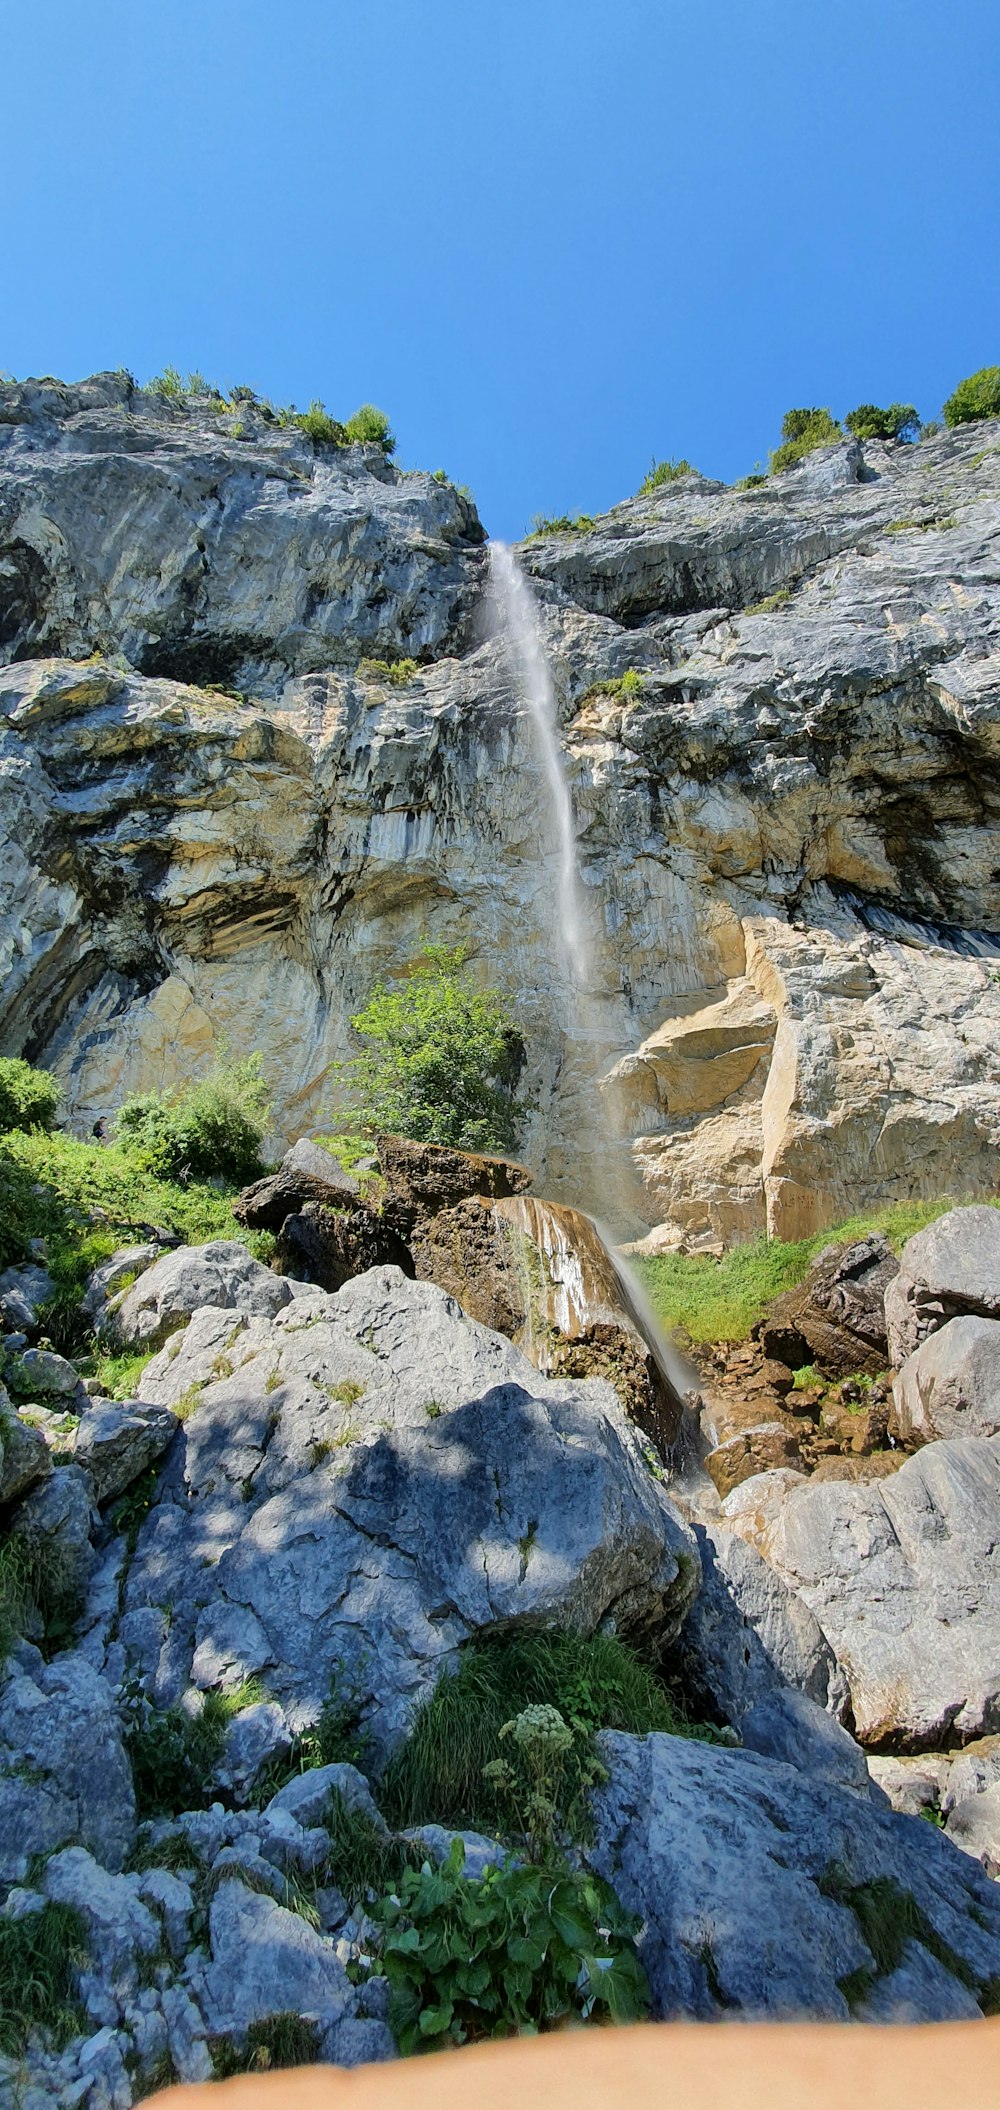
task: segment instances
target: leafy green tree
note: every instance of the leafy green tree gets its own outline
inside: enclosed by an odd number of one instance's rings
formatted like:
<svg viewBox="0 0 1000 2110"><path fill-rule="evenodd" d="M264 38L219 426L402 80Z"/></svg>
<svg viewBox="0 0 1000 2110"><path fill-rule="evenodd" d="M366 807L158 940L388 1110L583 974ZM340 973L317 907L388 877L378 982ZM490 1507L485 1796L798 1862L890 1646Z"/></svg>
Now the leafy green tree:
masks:
<svg viewBox="0 0 1000 2110"><path fill-rule="evenodd" d="M116 1138L138 1166L161 1179L182 1181L219 1177L239 1182L255 1177L261 1170L261 1151L268 1118L268 1092L258 1052L239 1062L219 1061L206 1077L170 1097L156 1092L135 1096L123 1103L116 1118Z"/></svg>
<svg viewBox="0 0 1000 2110"><path fill-rule="evenodd" d="M1000 416L1000 366L984 367L960 382L943 407L945 422L950 427L981 419Z"/></svg>
<svg viewBox="0 0 1000 2110"><path fill-rule="evenodd" d="M782 444L770 455L770 469L773 474L796 465L816 449L834 444L843 438L842 428L825 407L790 409L782 420Z"/></svg>
<svg viewBox="0 0 1000 2110"><path fill-rule="evenodd" d="M351 1024L365 1045L348 1067L362 1122L368 1129L399 1133L416 1140L472 1149L511 1149L516 1143L519 1124L530 1105L515 1094L525 1054L513 1015L499 990L478 988L466 968L466 949L427 944L407 979L393 988L380 982Z"/></svg>
<svg viewBox="0 0 1000 2110"><path fill-rule="evenodd" d="M61 1095L60 1086L49 1072L35 1068L21 1058L0 1058L0 1133L14 1130L51 1129Z"/></svg>
<svg viewBox="0 0 1000 2110"><path fill-rule="evenodd" d="M915 441L920 431L920 420L914 405L892 403L887 409L867 402L849 412L843 422L856 439Z"/></svg>

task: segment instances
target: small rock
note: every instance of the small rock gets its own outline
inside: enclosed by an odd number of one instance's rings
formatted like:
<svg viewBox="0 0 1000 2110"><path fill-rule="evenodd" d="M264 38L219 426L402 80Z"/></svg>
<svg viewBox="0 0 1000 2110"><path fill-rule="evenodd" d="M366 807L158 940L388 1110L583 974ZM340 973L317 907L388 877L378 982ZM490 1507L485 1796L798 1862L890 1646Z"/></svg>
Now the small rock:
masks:
<svg viewBox="0 0 1000 2110"><path fill-rule="evenodd" d="M954 1804L946 1818L945 1835L965 1853L975 1857L993 1880L1000 1878L1000 1782L996 1782L981 1792Z"/></svg>
<svg viewBox="0 0 1000 2110"><path fill-rule="evenodd" d="M14 1390L24 1396L72 1398L77 1392L80 1383L78 1374L72 1363L50 1350L28 1347L8 1373L8 1381Z"/></svg>

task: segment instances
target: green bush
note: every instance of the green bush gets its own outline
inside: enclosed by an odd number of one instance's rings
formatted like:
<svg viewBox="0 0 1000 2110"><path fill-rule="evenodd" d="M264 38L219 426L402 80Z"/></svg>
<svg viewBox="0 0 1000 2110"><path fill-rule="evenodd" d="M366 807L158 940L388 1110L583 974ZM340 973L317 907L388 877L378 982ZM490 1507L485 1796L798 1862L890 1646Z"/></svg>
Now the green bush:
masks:
<svg viewBox="0 0 1000 2110"><path fill-rule="evenodd" d="M1000 366L984 367L960 382L942 408L946 424L951 427L985 418L1000 417Z"/></svg>
<svg viewBox="0 0 1000 2110"><path fill-rule="evenodd" d="M504 1833L510 1818L510 1796L505 1784L483 1770L496 1760L503 1726L528 1705L550 1706L585 1732L566 1753L559 1785L557 1820L563 1830L585 1823L582 1799L590 1774L593 1732L610 1728L640 1735L656 1730L691 1735L692 1727L653 1671L620 1639L550 1630L533 1634L489 1634L464 1652L456 1672L444 1675L418 1712L406 1744L389 1760L380 1788L380 1803L387 1818L402 1828L423 1822Z"/></svg>
<svg viewBox="0 0 1000 2110"><path fill-rule="evenodd" d="M885 409L869 403L859 406L848 413L844 421L849 432L857 439L914 441L919 435L920 429L919 416L914 406L894 403Z"/></svg>
<svg viewBox="0 0 1000 2110"><path fill-rule="evenodd" d="M268 1118L268 1095L259 1053L238 1062L220 1061L206 1077L170 1097L153 1092L126 1099L116 1116L115 1138L135 1162L159 1178L183 1181L219 1177L238 1182L254 1178L262 1170L261 1151Z"/></svg>
<svg viewBox="0 0 1000 2110"><path fill-rule="evenodd" d="M687 475L697 475L701 473L685 458L658 461L654 458L637 495L650 495L657 490L674 482Z"/></svg>
<svg viewBox="0 0 1000 2110"><path fill-rule="evenodd" d="M389 661L366 657L359 662L357 671L360 678L368 682L384 682L393 687L404 688L412 683L418 672L417 662L412 657Z"/></svg>
<svg viewBox="0 0 1000 2110"><path fill-rule="evenodd" d="M583 514L575 516L534 516L531 529L525 539L529 541L557 534L583 533L588 532L594 527L594 517Z"/></svg>
<svg viewBox="0 0 1000 2110"><path fill-rule="evenodd" d="M14 1130L51 1129L62 1091L55 1078L48 1072L35 1068L21 1058L0 1058L0 1133Z"/></svg>
<svg viewBox="0 0 1000 2110"><path fill-rule="evenodd" d="M30 2036L40 2031L51 2049L59 2050L87 2024L77 1996L76 1973L89 1962L84 1921L72 1906L50 1900L40 1910L16 1919L0 1919L0 2053L17 2059L25 2054Z"/></svg>
<svg viewBox="0 0 1000 2110"><path fill-rule="evenodd" d="M826 408L804 408L787 411L782 422L782 444L770 454L770 473L778 473L796 465L817 449L831 445L843 438L842 428Z"/></svg>
<svg viewBox="0 0 1000 2110"><path fill-rule="evenodd" d="M513 1016L499 991L478 989L465 969L466 949L427 945L408 977L395 989L380 983L350 1024L366 1045L347 1067L362 1123L371 1131L396 1132L417 1140L471 1149L512 1149L527 1103L515 1094L524 1054Z"/></svg>
<svg viewBox="0 0 1000 2110"><path fill-rule="evenodd" d="M347 440L353 443L375 443L381 447L386 456L391 456L396 446L396 440L387 415L372 404L364 404L347 420L345 429Z"/></svg>
<svg viewBox="0 0 1000 2110"><path fill-rule="evenodd" d="M295 422L312 440L340 446L346 444L348 437L346 427L327 413L321 401L314 399L306 412L295 414Z"/></svg>
<svg viewBox="0 0 1000 2110"><path fill-rule="evenodd" d="M178 369L168 365L161 374L153 377L145 384L143 392L169 400L175 400L183 397L186 391L183 379Z"/></svg>
<svg viewBox="0 0 1000 2110"><path fill-rule="evenodd" d="M214 1776L223 1755L227 1726L242 1709L265 1697L260 1681L248 1680L238 1688L207 1693L200 1713L190 1715L179 1705L156 1711L137 1689L131 1692L124 1742L132 1768L139 1820L183 1812L204 1806L213 1791Z"/></svg>
<svg viewBox="0 0 1000 2110"><path fill-rule="evenodd" d="M463 1876L464 1846L457 1839L444 1866L408 1870L372 1913L383 1929L379 1963L391 1986L390 2021L401 2053L410 2053L474 2039L536 2032L574 2018L608 2017L619 2024L638 2020L649 2011L648 1985L633 1944L638 1922L624 1913L611 1887L594 1875L559 1865L490 1867L476 1882Z"/></svg>

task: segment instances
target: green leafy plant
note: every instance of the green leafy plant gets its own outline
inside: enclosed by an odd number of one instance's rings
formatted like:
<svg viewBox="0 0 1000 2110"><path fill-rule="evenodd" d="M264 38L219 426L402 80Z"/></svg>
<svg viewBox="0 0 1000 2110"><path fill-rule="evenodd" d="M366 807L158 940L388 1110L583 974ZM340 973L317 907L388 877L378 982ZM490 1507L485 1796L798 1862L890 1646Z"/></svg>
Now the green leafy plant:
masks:
<svg viewBox="0 0 1000 2110"><path fill-rule="evenodd" d="M179 370L172 366L167 366L162 373L151 378L144 386L143 392L168 400L175 400L183 397L185 393L185 385Z"/></svg>
<svg viewBox="0 0 1000 2110"><path fill-rule="evenodd" d="M946 425L951 427L985 418L1000 417L1000 365L983 368L961 381L942 407Z"/></svg>
<svg viewBox="0 0 1000 2110"><path fill-rule="evenodd" d="M59 2050L87 2024L75 1990L77 1972L89 1961L83 1917L71 1906L50 1900L39 1910L15 1919L0 1919L0 2053L16 2058L24 2054L31 2034L40 2031L52 2050Z"/></svg>
<svg viewBox="0 0 1000 2110"><path fill-rule="evenodd" d="M657 490L669 485L688 475L697 475L701 473L685 458L658 461L654 458L639 488L638 496L652 495Z"/></svg>
<svg viewBox="0 0 1000 2110"><path fill-rule="evenodd" d="M61 1089L56 1079L48 1072L36 1068L19 1058L3 1057L0 1061L0 1132L37 1129L51 1130L61 1096Z"/></svg>
<svg viewBox="0 0 1000 2110"><path fill-rule="evenodd" d="M638 2020L649 2010L648 1984L634 1948L635 1921L624 1913L612 1889L598 1877L557 1865L489 1867L477 1882L464 1876L464 1844L456 1839L447 1862L435 1870L428 1863L404 1873L395 1890L373 1909L382 1930L379 1963L391 1986L390 2022L401 2052L410 2053L474 2039L536 2032L573 2018L587 2020L603 2014L620 2023Z"/></svg>
<svg viewBox="0 0 1000 2110"><path fill-rule="evenodd" d="M531 1860L542 1861L558 1848L562 1829L573 1835L587 1826L582 1801L591 1788L607 1780L606 1770L596 1758L587 1725L576 1717L569 1723L558 1709L547 1703L533 1703L501 1726L498 1741L507 1751L487 1763L483 1773L506 1802L514 1822L513 1829ZM578 1781L572 1802L568 1802L566 1791L567 1767L576 1756Z"/></svg>
<svg viewBox="0 0 1000 2110"><path fill-rule="evenodd" d="M504 996L498 990L478 988L467 968L465 949L427 945L406 979L394 988L380 983L351 1024L364 1046L347 1068L360 1119L369 1131L397 1132L417 1140L472 1149L510 1149L529 1103L517 1097L516 1086L525 1057L515 1021Z"/></svg>
<svg viewBox="0 0 1000 2110"><path fill-rule="evenodd" d="M817 449L831 445L843 438L842 428L826 408L806 408L787 411L782 422L782 444L770 454L770 473L778 473L796 465Z"/></svg>
<svg viewBox="0 0 1000 2110"><path fill-rule="evenodd" d="M914 405L894 403L885 408L867 402L847 413L844 422L849 432L858 439L914 441L919 435L921 422Z"/></svg>
<svg viewBox="0 0 1000 2110"><path fill-rule="evenodd" d="M212 1794L214 1777L223 1756L227 1726L239 1712L265 1695L258 1681L245 1681L241 1687L225 1692L208 1692L199 1713L190 1715L179 1704L163 1710L154 1709L136 1686L127 1694L125 1744L132 1767L137 1813L140 1820L203 1807Z"/></svg>
<svg viewBox="0 0 1000 2110"><path fill-rule="evenodd" d="M206 1077L179 1090L173 1097L153 1092L127 1099L118 1112L115 1125L116 1138L143 1168L162 1178L185 1180L221 1176L238 1182L253 1178L261 1169L261 1151L268 1118L268 1093L259 1053L238 1062L220 1060Z"/></svg>
<svg viewBox="0 0 1000 2110"><path fill-rule="evenodd" d="M346 421L345 431L348 442L380 445L387 458L395 451L396 441L387 414L370 403L365 403Z"/></svg>

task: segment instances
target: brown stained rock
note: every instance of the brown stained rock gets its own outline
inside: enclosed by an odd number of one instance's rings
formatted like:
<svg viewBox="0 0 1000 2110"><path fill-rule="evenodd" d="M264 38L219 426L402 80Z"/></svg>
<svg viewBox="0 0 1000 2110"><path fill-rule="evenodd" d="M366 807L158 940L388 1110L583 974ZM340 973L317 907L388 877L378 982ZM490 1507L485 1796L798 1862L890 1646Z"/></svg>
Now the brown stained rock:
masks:
<svg viewBox="0 0 1000 2110"><path fill-rule="evenodd" d="M474 1196L495 1199L525 1193L534 1181L532 1172L516 1161L417 1142L402 1137L382 1135L377 1140L378 1163L391 1199L423 1215L432 1215Z"/></svg>
<svg viewBox="0 0 1000 2110"><path fill-rule="evenodd" d="M723 1500L743 1481L758 1473L768 1472L781 1467L796 1467L801 1461L795 1432L779 1422L771 1422L741 1431L709 1453L703 1462Z"/></svg>
<svg viewBox="0 0 1000 2110"><path fill-rule="evenodd" d="M279 1232L287 1217L310 1203L349 1208L359 1195L358 1184L328 1151L306 1139L301 1139L285 1155L277 1171L243 1189L233 1206L233 1212L239 1222L250 1228Z"/></svg>
<svg viewBox="0 0 1000 2110"><path fill-rule="evenodd" d="M845 1247L830 1247L818 1256L803 1283L777 1299L754 1333L767 1357L789 1356L799 1366L814 1361L831 1377L880 1372L887 1364L887 1350L884 1305L885 1291L900 1267L884 1236L874 1234Z"/></svg>
<svg viewBox="0 0 1000 2110"><path fill-rule="evenodd" d="M347 1210L332 1209L310 1201L301 1210L285 1219L276 1244L275 1263L280 1272L295 1279L312 1282L330 1292L372 1267L390 1264L400 1267L405 1275L413 1277L416 1269L409 1248L392 1224L362 1202Z"/></svg>
<svg viewBox="0 0 1000 2110"><path fill-rule="evenodd" d="M835 1481L867 1482L892 1476L906 1461L906 1454L901 1451L882 1451L863 1456L838 1454L829 1456L818 1463L811 1476L812 1482Z"/></svg>

